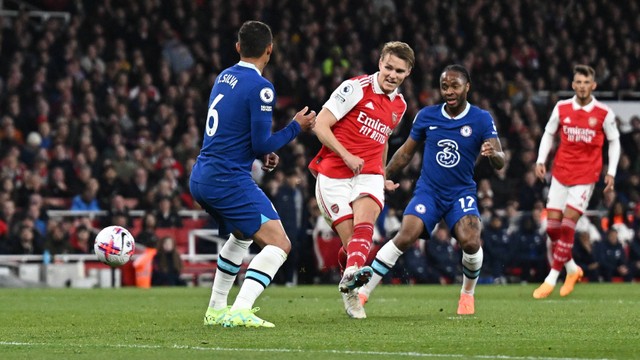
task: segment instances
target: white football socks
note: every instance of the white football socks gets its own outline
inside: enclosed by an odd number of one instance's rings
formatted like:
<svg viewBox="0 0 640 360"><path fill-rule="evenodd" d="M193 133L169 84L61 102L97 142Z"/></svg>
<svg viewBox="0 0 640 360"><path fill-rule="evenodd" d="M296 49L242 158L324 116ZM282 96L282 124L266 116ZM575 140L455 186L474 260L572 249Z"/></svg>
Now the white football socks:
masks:
<svg viewBox="0 0 640 360"><path fill-rule="evenodd" d="M572 258L564 264L567 274L571 274L576 272L578 271L578 267L573 258Z"/></svg>
<svg viewBox="0 0 640 360"><path fill-rule="evenodd" d="M466 294L473 295L474 293L482 265L483 261L483 250L480 246L479 251L474 254L469 254L463 251L462 259L463 273L463 280L461 292Z"/></svg>
<svg viewBox="0 0 640 360"><path fill-rule="evenodd" d="M208 306L217 310L227 307L227 300L230 289L231 289L242 264L243 259L247 252L253 240L240 240L231 234L228 240L219 252L217 263L217 268L215 273L209 305Z"/></svg>
<svg viewBox="0 0 640 360"><path fill-rule="evenodd" d="M231 309L233 311L241 309L251 309L256 299L265 289L270 283L278 270L287 258L287 253L279 247L272 245L268 245L263 248L261 252L254 257L247 270L245 279L238 295Z"/></svg>
<svg viewBox="0 0 640 360"><path fill-rule="evenodd" d="M373 275L369 282L360 288L359 292L369 297L371 293L390 269L394 266L398 259L403 253L392 241L388 241L378 252L371 266L374 271Z"/></svg>
<svg viewBox="0 0 640 360"><path fill-rule="evenodd" d="M558 276L559 278L560 271L553 269L551 269L548 275L545 279L544 282L545 282L553 286L555 286L557 282Z"/></svg>

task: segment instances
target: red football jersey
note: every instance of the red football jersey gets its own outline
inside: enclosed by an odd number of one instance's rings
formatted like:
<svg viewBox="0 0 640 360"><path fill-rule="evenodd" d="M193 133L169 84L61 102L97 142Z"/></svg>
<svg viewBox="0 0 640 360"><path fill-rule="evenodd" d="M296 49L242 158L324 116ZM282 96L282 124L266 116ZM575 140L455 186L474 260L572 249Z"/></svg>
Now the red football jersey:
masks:
<svg viewBox="0 0 640 360"><path fill-rule="evenodd" d="M384 165L381 160L389 136L399 123L407 108L404 98L397 90L390 94L385 94L379 86L376 74L370 75L363 75L345 81L335 90L323 107L328 109L339 120L332 128L335 137L350 153L363 159L364 164L361 174L384 174ZM352 178L354 174L339 156L324 145L308 166L313 173L319 173L332 178Z"/></svg>
<svg viewBox="0 0 640 360"><path fill-rule="evenodd" d="M609 140L618 138L619 134L615 121L615 116L612 110L604 104L593 99L590 103L583 107L578 104L575 98L559 101L556 105L545 128L550 133L560 132L560 143L554 159L552 174L559 182L565 185L589 184L597 182L600 176L602 167L602 149L605 137Z"/></svg>

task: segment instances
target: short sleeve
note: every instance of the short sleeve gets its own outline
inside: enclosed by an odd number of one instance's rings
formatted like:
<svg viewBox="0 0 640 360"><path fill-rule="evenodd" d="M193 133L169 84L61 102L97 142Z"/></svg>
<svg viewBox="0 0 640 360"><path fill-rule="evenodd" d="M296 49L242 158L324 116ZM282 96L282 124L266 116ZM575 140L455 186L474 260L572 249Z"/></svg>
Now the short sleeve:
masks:
<svg viewBox="0 0 640 360"><path fill-rule="evenodd" d="M484 128L484 132L482 137L483 141L491 138L496 138L498 137L498 133L494 120L491 115L487 112L484 112L483 121L485 125Z"/></svg>
<svg viewBox="0 0 640 360"><path fill-rule="evenodd" d="M364 93L359 81L351 79L345 81L335 89L323 107L327 108L339 121L341 119L362 100Z"/></svg>

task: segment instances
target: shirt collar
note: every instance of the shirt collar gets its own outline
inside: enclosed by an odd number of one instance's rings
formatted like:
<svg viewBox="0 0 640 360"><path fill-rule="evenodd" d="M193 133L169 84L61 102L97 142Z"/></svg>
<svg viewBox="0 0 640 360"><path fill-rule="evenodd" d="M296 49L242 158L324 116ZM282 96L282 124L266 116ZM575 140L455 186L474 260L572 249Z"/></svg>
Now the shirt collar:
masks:
<svg viewBox="0 0 640 360"><path fill-rule="evenodd" d="M239 61L238 64L240 66L254 69L260 76L261 74L261 73L259 69L253 64L248 62L243 61Z"/></svg>
<svg viewBox="0 0 640 360"><path fill-rule="evenodd" d="M446 103L442 105L441 110L442 115L445 117L445 118L454 120L462 118L465 116L466 116L470 109L470 104L467 100L467 103L465 109L458 115L454 118L452 117L446 112L445 107Z"/></svg>
<svg viewBox="0 0 640 360"><path fill-rule="evenodd" d="M379 71L374 74L369 76L372 76L372 80L374 92L376 94L382 94L387 95L390 99L392 102L398 94L398 88L395 89L392 93L386 94L382 89L379 83L378 84L378 79Z"/></svg>
<svg viewBox="0 0 640 360"><path fill-rule="evenodd" d="M572 105L574 110L579 110L581 109L587 112L589 112L593 109L595 105L596 99L592 94L591 97L591 101L587 104L585 106L581 106L578 102L575 94L572 99Z"/></svg>

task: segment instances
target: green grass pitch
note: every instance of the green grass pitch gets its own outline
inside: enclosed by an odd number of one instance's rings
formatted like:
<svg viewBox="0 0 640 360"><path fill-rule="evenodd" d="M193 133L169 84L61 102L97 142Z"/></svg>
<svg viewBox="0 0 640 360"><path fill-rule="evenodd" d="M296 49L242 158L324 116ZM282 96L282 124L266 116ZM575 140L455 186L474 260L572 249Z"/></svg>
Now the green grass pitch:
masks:
<svg viewBox="0 0 640 360"><path fill-rule="evenodd" d="M476 293L476 315L462 317L455 314L460 286L431 286L383 285L378 288L366 307L368 319L352 320L345 315L336 286L269 287L255 304L263 309L257 315L276 324L275 329L205 327L201 324L211 290L207 288L99 289L0 289L0 359L330 359L620 359L640 359L640 287L636 284L579 284L569 297L561 298L556 290L548 300L534 300L531 295L535 285L478 286ZM231 299L238 291L234 287Z"/></svg>

